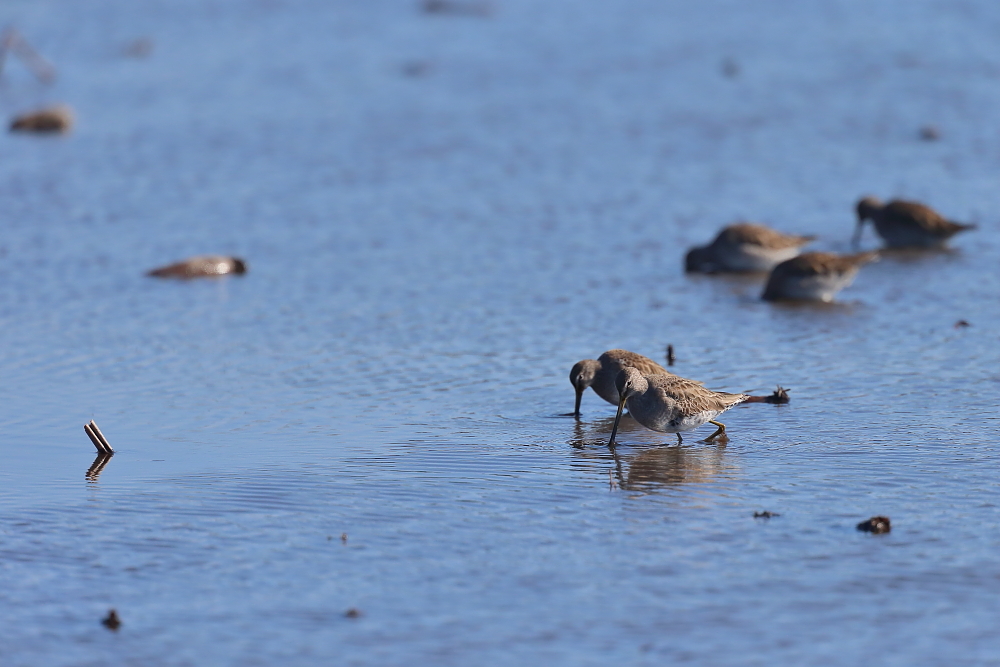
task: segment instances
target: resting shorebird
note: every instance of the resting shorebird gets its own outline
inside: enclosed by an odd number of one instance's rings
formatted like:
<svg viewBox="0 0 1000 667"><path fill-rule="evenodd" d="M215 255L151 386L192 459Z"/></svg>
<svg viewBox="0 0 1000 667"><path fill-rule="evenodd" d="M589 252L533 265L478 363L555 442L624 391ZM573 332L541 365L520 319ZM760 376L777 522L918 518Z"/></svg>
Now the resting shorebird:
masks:
<svg viewBox="0 0 1000 667"><path fill-rule="evenodd" d="M832 301L835 294L852 283L860 267L878 258L878 251L867 252L843 256L830 253L818 252L806 253L777 265L770 274L762 298L766 300L777 300L782 299Z"/></svg>
<svg viewBox="0 0 1000 667"><path fill-rule="evenodd" d="M60 105L24 114L14 118L10 125L10 131L15 132L57 133L68 132L73 126L73 112L68 106Z"/></svg>
<svg viewBox="0 0 1000 667"><path fill-rule="evenodd" d="M180 278L215 277L230 274L244 274L247 270L246 263L241 259L232 257L209 255L195 257L150 271L146 274L153 277L170 278Z"/></svg>
<svg viewBox="0 0 1000 667"><path fill-rule="evenodd" d="M853 239L855 246L859 243L862 235L865 221L871 220L876 231L886 242L887 247L894 248L914 247L919 248L938 248L944 246L948 239L960 232L977 228L975 224L956 223L945 218L929 207L919 203L899 200L894 200L884 205L877 198L868 196L861 199L856 206L858 221Z"/></svg>
<svg viewBox="0 0 1000 667"><path fill-rule="evenodd" d="M737 223L724 228L708 246L692 248L687 254L685 260L685 271L690 272L759 272L768 271L778 264L799 254L801 247L812 241L816 237L790 235L779 232L763 225L752 223Z"/></svg>
<svg viewBox="0 0 1000 667"><path fill-rule="evenodd" d="M608 445L612 448L623 408L627 405L630 414L639 424L656 431L677 434L678 443L682 442L680 432L694 429L706 423L714 424L718 429L705 440L711 440L725 433L725 424L715 421L716 417L730 408L749 399L749 395L718 392L707 389L699 383L678 384L676 375L644 374L634 368L625 368L619 372L615 382L619 395L617 415Z"/></svg>

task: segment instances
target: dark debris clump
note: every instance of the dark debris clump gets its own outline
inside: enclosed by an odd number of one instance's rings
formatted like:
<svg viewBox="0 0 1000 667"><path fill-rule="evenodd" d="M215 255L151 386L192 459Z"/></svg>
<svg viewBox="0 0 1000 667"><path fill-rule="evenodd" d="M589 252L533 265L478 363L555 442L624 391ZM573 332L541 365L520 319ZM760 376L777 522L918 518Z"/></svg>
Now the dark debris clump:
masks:
<svg viewBox="0 0 1000 667"><path fill-rule="evenodd" d="M113 631L117 631L121 626L122 624L116 610L112 608L109 611L107 615L101 622L104 626Z"/></svg>
<svg viewBox="0 0 1000 667"><path fill-rule="evenodd" d="M874 534L880 534L889 533L891 530L890 518L883 516L876 516L864 521L863 521L857 525L857 530L865 532L870 532Z"/></svg>
<svg viewBox="0 0 1000 667"><path fill-rule="evenodd" d="M765 402L773 404L786 404L790 402L789 391L791 390L783 388L779 385L773 393L764 399Z"/></svg>

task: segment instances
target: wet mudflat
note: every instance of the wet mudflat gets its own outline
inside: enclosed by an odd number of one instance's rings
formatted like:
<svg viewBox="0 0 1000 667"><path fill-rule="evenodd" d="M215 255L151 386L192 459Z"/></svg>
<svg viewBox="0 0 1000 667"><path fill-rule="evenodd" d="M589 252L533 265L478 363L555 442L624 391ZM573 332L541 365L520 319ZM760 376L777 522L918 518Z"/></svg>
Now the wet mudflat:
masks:
<svg viewBox="0 0 1000 667"><path fill-rule="evenodd" d="M50 137L4 135L0 177L0 398L4 423L0 492L0 660L4 665L539 664L988 664L1000 655L995 629L1000 533L997 395L1000 388L1000 204L997 200L1000 11L989 4L891 3L862 15L852 3L800 3L773 9L724 3L588 2L564 7L511 0L476 12L425 12L420 2L320 3L9 4L0 13L59 69L56 83L44 87L10 61L0 87L4 115L65 101L76 110L72 134ZM886 253L830 306L798 307L760 302L763 279L684 275L683 253L737 218L758 219L787 232L818 235L814 249L848 252L855 199L866 193L919 199L980 229L957 238L950 253ZM790 405L743 405L726 413L726 447L652 433L623 418L616 461L606 447L615 409L589 392L577 423L567 373L574 362L620 346L663 361L667 343L675 346L675 371L725 391L767 394L778 384L792 389ZM247 258L247 275L200 282L158 281L143 272L177 259L210 252ZM117 452L95 479L86 479L95 454L81 427L94 418ZM891 516L891 534L860 533L859 520ZM141 39L153 45L143 59L122 54ZM100 624L113 607L122 624L114 633Z"/></svg>

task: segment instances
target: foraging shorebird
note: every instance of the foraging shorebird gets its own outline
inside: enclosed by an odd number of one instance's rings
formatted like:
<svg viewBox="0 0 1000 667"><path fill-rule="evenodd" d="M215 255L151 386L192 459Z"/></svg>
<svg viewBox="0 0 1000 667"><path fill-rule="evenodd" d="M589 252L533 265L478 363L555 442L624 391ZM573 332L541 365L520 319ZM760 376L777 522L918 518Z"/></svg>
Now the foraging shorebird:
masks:
<svg viewBox="0 0 1000 667"><path fill-rule="evenodd" d="M618 405L620 396L615 382L620 371L627 367L635 368L645 375L658 375L672 378L673 382L681 386L703 386L702 382L684 378L670 372L648 357L622 349L612 349L601 354L598 359L588 359L577 362L571 369L569 378L576 391L574 411L571 416L581 417L580 408L583 393L589 386L603 399L612 405ZM746 401L752 403L786 404L790 402L788 390L779 386L773 393L767 396L748 396Z"/></svg>
<svg viewBox="0 0 1000 667"><path fill-rule="evenodd" d="M862 266L878 258L878 251L867 252L843 256L824 252L815 252L805 253L778 265L773 269L768 279L762 298L766 300L775 300L786 299L830 302L836 293L851 284Z"/></svg>
<svg viewBox="0 0 1000 667"><path fill-rule="evenodd" d="M685 271L690 272L761 272L771 270L775 265L798 255L801 247L812 241L815 237L784 234L760 224L746 222L730 225L724 228L709 245L692 248L687 254L685 260Z"/></svg>
<svg viewBox="0 0 1000 667"><path fill-rule="evenodd" d="M230 274L243 274L248 270L244 260L234 257L208 255L190 258L186 260L152 270L147 273L148 276L167 278L178 278L187 279L201 277L215 277Z"/></svg>
<svg viewBox="0 0 1000 667"><path fill-rule="evenodd" d="M14 118L10 125L10 132L59 133L68 132L72 127L74 118L72 110L67 106L61 105L21 115Z"/></svg>
<svg viewBox="0 0 1000 667"><path fill-rule="evenodd" d="M575 407L573 416L579 417L582 396L587 387L591 387L603 400L617 406L619 399L618 391L615 385L615 380L618 374L623 368L632 367L645 374L660 374L677 377L648 357L622 349L612 349L601 354L597 360L588 359L577 362L570 371L570 380L576 390Z"/></svg>
<svg viewBox="0 0 1000 667"><path fill-rule="evenodd" d="M954 235L963 231L976 229L976 224L966 224L950 221L929 207L919 203L899 200L893 200L885 204L874 197L868 196L861 199L856 206L858 221L853 239L855 246L859 243L862 235L865 221L871 220L876 231L885 241L888 248L940 248Z"/></svg>
<svg viewBox="0 0 1000 667"><path fill-rule="evenodd" d="M682 442L681 432L694 429L706 423L714 424L718 429L705 440L712 440L725 433L726 426L714 419L730 408L748 400L748 395L712 391L697 383L684 384L676 382L676 376L666 376L658 374L644 374L633 367L620 370L615 382L619 395L617 414L608 446L613 447L621 415L626 404L632 417L640 424L654 431L677 434L678 443Z"/></svg>

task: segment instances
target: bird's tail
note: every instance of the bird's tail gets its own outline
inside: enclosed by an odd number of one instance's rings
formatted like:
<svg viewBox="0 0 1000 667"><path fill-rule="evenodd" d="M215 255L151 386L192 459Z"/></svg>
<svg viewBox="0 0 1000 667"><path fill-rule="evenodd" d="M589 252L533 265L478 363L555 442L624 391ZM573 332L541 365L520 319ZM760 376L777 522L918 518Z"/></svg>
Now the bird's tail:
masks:
<svg viewBox="0 0 1000 667"><path fill-rule="evenodd" d="M845 256L845 259L851 259L852 263L858 266L861 266L871 262L876 261L880 258L880 252L876 250L868 251Z"/></svg>

